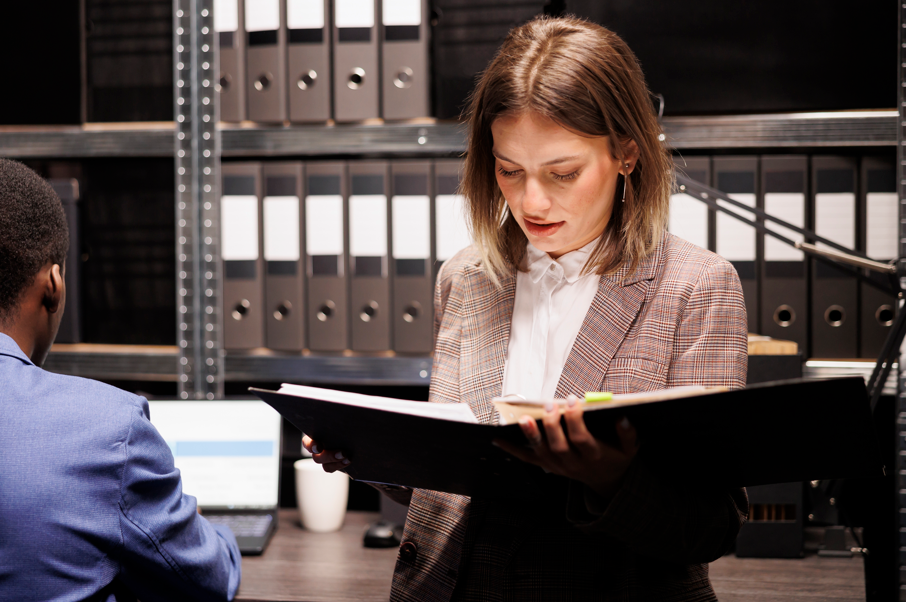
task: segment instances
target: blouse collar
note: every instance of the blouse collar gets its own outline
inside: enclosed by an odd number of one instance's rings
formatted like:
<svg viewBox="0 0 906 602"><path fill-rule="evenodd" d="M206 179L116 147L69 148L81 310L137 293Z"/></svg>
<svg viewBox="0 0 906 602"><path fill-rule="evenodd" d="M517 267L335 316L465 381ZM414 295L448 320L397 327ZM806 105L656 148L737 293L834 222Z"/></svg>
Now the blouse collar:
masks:
<svg viewBox="0 0 906 602"><path fill-rule="evenodd" d="M583 275L582 271L589 257L600 240L600 236L579 249L566 253L556 260L552 259L547 253L534 247L531 243L527 243L527 254L526 258L528 270L533 283L538 283L543 276L549 272L558 281L564 279L571 284L575 282Z"/></svg>

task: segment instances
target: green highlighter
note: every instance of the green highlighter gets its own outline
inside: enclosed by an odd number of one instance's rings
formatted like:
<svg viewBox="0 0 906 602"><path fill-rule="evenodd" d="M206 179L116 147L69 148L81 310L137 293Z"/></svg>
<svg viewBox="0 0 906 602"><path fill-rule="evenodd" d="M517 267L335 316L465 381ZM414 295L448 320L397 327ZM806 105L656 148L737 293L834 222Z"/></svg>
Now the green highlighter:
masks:
<svg viewBox="0 0 906 602"><path fill-rule="evenodd" d="M584 401L587 403L595 403L610 402L613 398L613 394L610 392L586 392Z"/></svg>

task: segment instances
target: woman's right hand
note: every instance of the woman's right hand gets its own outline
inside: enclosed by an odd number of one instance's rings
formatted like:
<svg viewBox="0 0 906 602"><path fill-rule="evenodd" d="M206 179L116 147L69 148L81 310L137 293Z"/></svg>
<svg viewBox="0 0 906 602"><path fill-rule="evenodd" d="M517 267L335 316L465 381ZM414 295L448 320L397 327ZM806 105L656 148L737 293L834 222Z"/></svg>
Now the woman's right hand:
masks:
<svg viewBox="0 0 906 602"><path fill-rule="evenodd" d="M347 459L342 451L330 450L322 450L319 445L306 435L304 435L302 443L306 450L310 452L315 462L321 465L325 472L332 473L338 470L343 470L350 464L350 460Z"/></svg>

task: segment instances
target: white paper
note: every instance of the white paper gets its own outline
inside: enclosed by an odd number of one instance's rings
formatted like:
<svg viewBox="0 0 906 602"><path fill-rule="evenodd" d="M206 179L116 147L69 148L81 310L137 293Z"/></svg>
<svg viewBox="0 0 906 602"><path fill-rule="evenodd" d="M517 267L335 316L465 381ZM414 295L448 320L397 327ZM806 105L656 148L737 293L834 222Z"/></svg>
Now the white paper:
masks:
<svg viewBox="0 0 906 602"><path fill-rule="evenodd" d="M287 23L289 29L321 29L325 27L325 23L324 4L323 0L287 0Z"/></svg>
<svg viewBox="0 0 906 602"><path fill-rule="evenodd" d="M238 260L258 260L258 198L253 195L237 195L235 196L222 196L221 201L221 253L222 259L227 261Z"/></svg>
<svg viewBox="0 0 906 602"><path fill-rule="evenodd" d="M413 401L366 395L292 384L283 384L278 392L305 398L321 400L341 404L378 409L396 413L470 423L476 423L477 420L467 404L463 403L434 403Z"/></svg>
<svg viewBox="0 0 906 602"><path fill-rule="evenodd" d="M708 205L684 193L678 193L671 196L669 214L668 231L673 234L687 241L704 249L708 249Z"/></svg>
<svg viewBox="0 0 906 602"><path fill-rule="evenodd" d="M213 11L214 30L218 32L230 32L238 30L238 4L239 0L214 0L213 5Z"/></svg>
<svg viewBox="0 0 906 602"><path fill-rule="evenodd" d="M343 197L339 195L314 195L306 197L306 249L309 256L324 255L343 255L344 251L343 220Z"/></svg>
<svg viewBox="0 0 906 602"><path fill-rule="evenodd" d="M393 257L399 259L425 259L430 257L430 198L426 196L395 196L391 198L392 208L392 225Z"/></svg>
<svg viewBox="0 0 906 602"><path fill-rule="evenodd" d="M245 0L245 21L246 31L250 32L257 31L268 31L279 30L280 26L280 5L279 0Z"/></svg>
<svg viewBox="0 0 906 602"><path fill-rule="evenodd" d="M374 5L374 0L335 0L335 26L339 28L369 28L374 27L375 22Z"/></svg>
<svg viewBox="0 0 906 602"><path fill-rule="evenodd" d="M460 195L436 195L435 200L436 244L436 260L445 261L451 258L459 251L472 244L465 214L465 204L464 197Z"/></svg>
<svg viewBox="0 0 906 602"><path fill-rule="evenodd" d="M350 241L350 256L369 257L386 256L388 246L386 196L382 195L351 195L349 199Z"/></svg>
<svg viewBox="0 0 906 602"><path fill-rule="evenodd" d="M898 205L898 195L894 192L879 193L870 191L867 195L867 216L866 220L867 240L866 252L870 258L887 261L898 257L899 240L898 233L899 226Z"/></svg>
<svg viewBox="0 0 906 602"><path fill-rule="evenodd" d="M853 193L843 192L845 193L816 193L815 198L815 231L818 235L851 249L855 249L855 197ZM818 242L817 246L824 248L831 248Z"/></svg>
<svg viewBox="0 0 906 602"><path fill-rule="evenodd" d="M754 261L756 257L756 229L722 212L717 212L716 252L729 261ZM734 193L728 195L731 199L752 207L756 206L756 198L754 193ZM719 204L749 220L755 221L754 215L718 199Z"/></svg>
<svg viewBox="0 0 906 602"><path fill-rule="evenodd" d="M384 26L416 26L421 24L421 0L384 0L382 4L382 18Z"/></svg>
<svg viewBox="0 0 906 602"><path fill-rule="evenodd" d="M805 195L801 193L765 193L764 200L765 205L764 210L767 214L776 217L803 229L805 225ZM764 252L766 261L804 261L804 253L768 235L764 236L765 243ZM801 234L772 222L765 220L766 228L794 241L800 241L804 239Z"/></svg>
<svg viewBox="0 0 906 602"><path fill-rule="evenodd" d="M270 196L263 199L264 226L264 258L268 261L299 261L300 255L299 198L294 196Z"/></svg>

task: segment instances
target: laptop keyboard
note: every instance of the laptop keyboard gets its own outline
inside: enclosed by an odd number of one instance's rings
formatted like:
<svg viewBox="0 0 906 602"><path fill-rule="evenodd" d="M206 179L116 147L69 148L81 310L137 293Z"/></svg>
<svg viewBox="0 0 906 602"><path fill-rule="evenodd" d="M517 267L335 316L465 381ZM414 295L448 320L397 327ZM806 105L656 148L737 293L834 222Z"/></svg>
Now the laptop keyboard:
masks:
<svg viewBox="0 0 906 602"><path fill-rule="evenodd" d="M205 518L213 524L224 525L230 528L236 537L262 537L266 534L268 527L272 520L272 516L268 514L260 515L251 515L229 514L227 515L206 515Z"/></svg>

